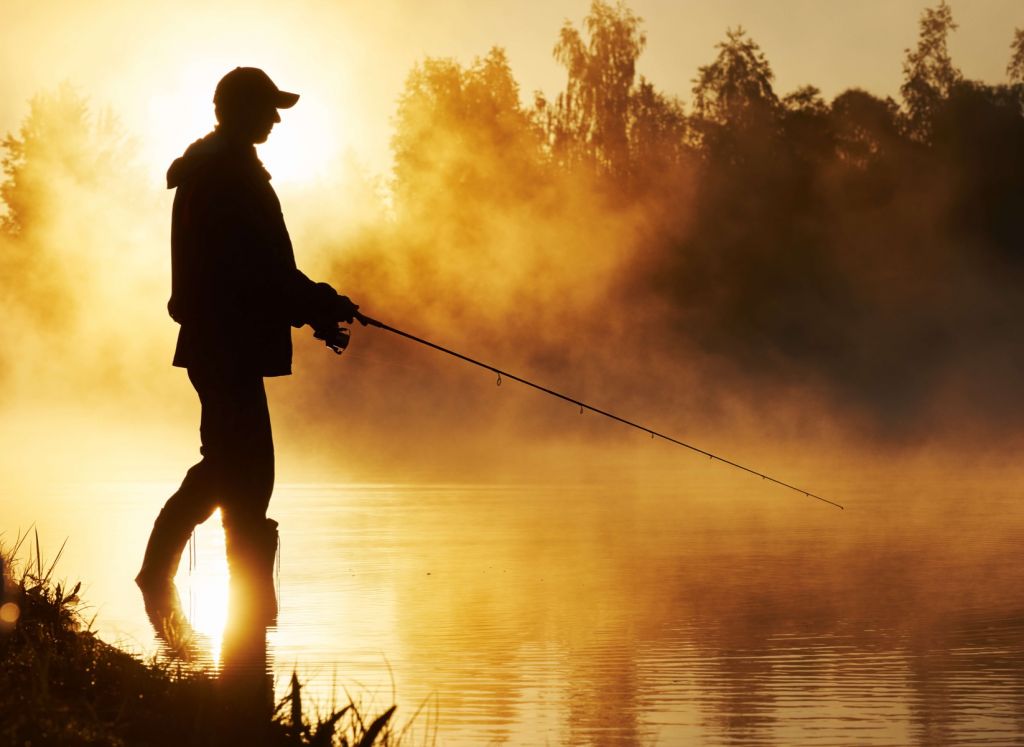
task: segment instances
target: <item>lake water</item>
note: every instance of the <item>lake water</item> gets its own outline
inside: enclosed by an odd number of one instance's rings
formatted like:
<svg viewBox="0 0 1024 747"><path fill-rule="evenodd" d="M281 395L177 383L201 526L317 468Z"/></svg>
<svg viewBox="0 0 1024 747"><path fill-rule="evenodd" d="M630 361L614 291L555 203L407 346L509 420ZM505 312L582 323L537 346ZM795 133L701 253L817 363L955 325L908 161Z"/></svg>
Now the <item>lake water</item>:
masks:
<svg viewBox="0 0 1024 747"><path fill-rule="evenodd" d="M278 487L270 512L281 524L281 614L266 643L279 697L295 670L324 710L348 693L372 710L399 703L398 723L414 717L411 743L553 745L924 745L1024 743L1024 569L1020 551L1024 514L1020 491L977 483L835 485L829 496L847 504L844 512L749 478L723 474L721 481L702 485L672 475L608 485L285 484ZM160 651L132 581L151 521L174 484L116 483L56 487L27 499L3 494L5 541L35 520L50 558L66 535L70 539L58 569L82 579L102 637L149 656ZM199 530L178 578L184 606L199 637L199 659L219 668L227 606L222 534L213 520Z"/></svg>

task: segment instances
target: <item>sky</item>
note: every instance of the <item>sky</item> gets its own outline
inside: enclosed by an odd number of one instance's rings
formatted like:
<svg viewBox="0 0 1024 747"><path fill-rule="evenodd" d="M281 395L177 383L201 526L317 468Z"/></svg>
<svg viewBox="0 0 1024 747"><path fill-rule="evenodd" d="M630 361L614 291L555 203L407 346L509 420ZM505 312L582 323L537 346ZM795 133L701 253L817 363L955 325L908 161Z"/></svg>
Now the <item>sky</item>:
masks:
<svg viewBox="0 0 1024 747"><path fill-rule="evenodd" d="M220 76L236 65L262 66L283 89L299 92L303 98L261 153L279 183L320 177L345 158L376 174L386 174L390 166L389 141L395 104L410 68L426 56L452 57L466 64L495 44L506 48L525 101L538 89L553 96L565 80L551 53L559 28L567 19L578 26L590 5L584 0L515 3L492 0L437 0L427 3L404 0L301 0L294 2L135 2L131 0L0 0L0 70L0 134L16 129L33 95L70 81L98 107L109 107L142 146L143 157L155 179L184 147L212 125L211 93ZM781 94L810 82L830 97L853 85L884 95L898 95L904 49L914 44L924 0L772 0L685 1L681 0L633 0L629 5L644 21L648 42L638 69L661 90L687 101L697 67L714 59L714 46L731 26L743 25L763 49L773 67ZM1017 0L960 0L951 4L960 27L950 42L954 59L968 78L1002 82L1014 28L1024 27L1024 4Z"/></svg>

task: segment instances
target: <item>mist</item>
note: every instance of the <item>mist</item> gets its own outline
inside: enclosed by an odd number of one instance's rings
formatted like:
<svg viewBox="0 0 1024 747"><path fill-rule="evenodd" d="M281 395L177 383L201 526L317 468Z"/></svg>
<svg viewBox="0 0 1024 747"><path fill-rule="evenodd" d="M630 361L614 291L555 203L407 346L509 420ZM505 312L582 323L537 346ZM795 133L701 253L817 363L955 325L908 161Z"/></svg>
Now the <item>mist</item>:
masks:
<svg viewBox="0 0 1024 747"><path fill-rule="evenodd" d="M906 52L901 100L851 87L828 100L813 85L779 93L770 61L750 35L731 29L695 77L692 91L666 92L637 72L647 44L644 23L626 7L594 3L585 19L545 30L565 84L556 90L526 94L503 48L482 49L474 60L424 56L393 95L389 173L375 174L353 153L322 154L327 168L310 181L277 183L301 268L350 296L373 317L726 455L763 455L789 463L809 444L870 454L885 449L987 452L1017 441L1024 410L1016 382L1024 357L1019 325L1024 254L1024 47L1008 45L1006 82L967 81L947 51L952 21L929 35L924 23L940 10L924 10L919 44ZM150 430L162 456L185 459L198 416L185 377L168 366L176 330L164 310L170 283L167 243L171 195L139 157L147 142L73 80L34 96L24 122L3 141L4 183L0 267L7 335L0 359L1 403L12 423L82 414L78 440L97 426ZM351 348L339 359L312 340L308 328L296 331L296 376L269 384L277 431L288 445L285 457L318 469L412 474L439 470L467 477L519 472L591 474L595 464L650 470L675 454L652 456L646 438L510 383L379 331L355 328ZM175 132L180 150L205 131ZM290 128L287 116L267 145Z"/></svg>

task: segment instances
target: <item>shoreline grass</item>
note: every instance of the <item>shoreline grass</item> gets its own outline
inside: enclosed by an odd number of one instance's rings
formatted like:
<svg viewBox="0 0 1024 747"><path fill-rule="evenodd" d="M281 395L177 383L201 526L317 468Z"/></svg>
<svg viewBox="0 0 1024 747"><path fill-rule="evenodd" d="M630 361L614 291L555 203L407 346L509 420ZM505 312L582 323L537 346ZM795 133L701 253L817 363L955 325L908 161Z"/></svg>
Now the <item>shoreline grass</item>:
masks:
<svg viewBox="0 0 1024 747"><path fill-rule="evenodd" d="M48 565L42 560L37 536L25 562L14 561L28 536L21 536L10 549L0 545L0 576L3 580L0 602L0 744L25 745L167 746L248 745L330 747L396 746L401 739L392 726L396 705L375 716L364 715L353 701L325 717L309 718L303 709L299 679L293 673L290 692L276 704L265 671L227 677L182 663L145 661L100 640L82 614L83 604L78 594L81 582L69 588L53 580L53 571L61 553Z"/></svg>

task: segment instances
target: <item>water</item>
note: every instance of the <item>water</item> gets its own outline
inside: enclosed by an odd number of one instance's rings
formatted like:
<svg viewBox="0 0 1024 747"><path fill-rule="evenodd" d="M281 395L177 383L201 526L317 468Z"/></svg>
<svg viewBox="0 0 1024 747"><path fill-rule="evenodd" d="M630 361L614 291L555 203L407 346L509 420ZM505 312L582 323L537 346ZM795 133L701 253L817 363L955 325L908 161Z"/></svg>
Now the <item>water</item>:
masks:
<svg viewBox="0 0 1024 747"><path fill-rule="evenodd" d="M282 524L281 609L278 626L268 635L268 651L279 697L294 669L308 684L305 694L324 706L351 694L372 710L398 702L399 724L413 716L413 744L436 735L439 744L846 745L1020 744L1024 739L1024 576L1019 551L1024 509L1014 489L949 484L841 486L835 495L849 506L845 513L740 476L702 485L663 475L656 479L592 485L500 485L314 484L279 486L270 512ZM71 537L60 567L87 582L85 597L96 605L96 626L103 637L149 656L159 651L132 580L152 518L173 484L122 483L56 487L27 501L0 494L8 534L36 519L51 556L65 535ZM197 532L193 569L183 566L178 581L206 663L218 668L227 607L222 535L213 521Z"/></svg>

